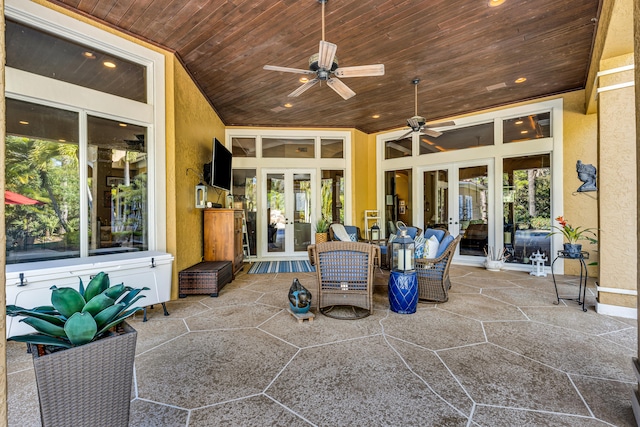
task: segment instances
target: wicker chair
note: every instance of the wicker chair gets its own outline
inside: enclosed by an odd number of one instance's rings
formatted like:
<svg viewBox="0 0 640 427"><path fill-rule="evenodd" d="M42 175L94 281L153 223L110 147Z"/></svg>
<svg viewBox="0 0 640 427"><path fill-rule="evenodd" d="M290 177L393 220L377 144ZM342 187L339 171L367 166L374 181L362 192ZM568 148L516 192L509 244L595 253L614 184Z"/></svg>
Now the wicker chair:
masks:
<svg viewBox="0 0 640 427"><path fill-rule="evenodd" d="M355 241L362 241L360 229L359 227L355 226L344 225L345 231L351 236L355 236L356 240L352 240ZM332 225L329 229L329 240L332 241L340 241L340 239L335 235L333 227L333 223Z"/></svg>
<svg viewBox="0 0 640 427"><path fill-rule="evenodd" d="M353 310L354 315L348 318L366 317L373 312L373 266L380 255L379 246L361 242L350 242L333 241L308 246L308 251L311 262L316 268L318 285L317 294L318 307L319 311L330 317L346 318L334 315L330 312L334 307L345 306L361 308L360 312Z"/></svg>
<svg viewBox="0 0 640 427"><path fill-rule="evenodd" d="M452 241L441 255L434 259L416 259L415 265L417 274L418 286L418 294L419 300L438 302L446 302L448 299L448 291L451 287L449 272L450 267L456 248L460 241L462 236L459 235Z"/></svg>

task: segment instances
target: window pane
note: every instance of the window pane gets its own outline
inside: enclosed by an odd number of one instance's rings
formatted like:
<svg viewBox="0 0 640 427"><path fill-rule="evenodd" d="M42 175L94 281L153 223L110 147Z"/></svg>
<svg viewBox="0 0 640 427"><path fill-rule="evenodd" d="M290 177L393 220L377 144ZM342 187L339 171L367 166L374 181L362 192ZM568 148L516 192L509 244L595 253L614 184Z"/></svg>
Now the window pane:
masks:
<svg viewBox="0 0 640 427"><path fill-rule="evenodd" d="M341 139L321 139L321 158L343 158L344 154L343 155L344 147L343 149L344 141Z"/></svg>
<svg viewBox="0 0 640 427"><path fill-rule="evenodd" d="M6 66L103 92L133 100L146 103L147 99L146 90L146 67L98 50L72 42L38 30L25 26L14 21L6 20Z"/></svg>
<svg viewBox="0 0 640 427"><path fill-rule="evenodd" d="M546 265L550 265L551 256L551 239L546 237L551 227L551 218L550 199L551 193L550 154L537 155L503 159L503 197L504 237L505 251L511 255L506 262L529 264L529 257L536 251L547 255Z"/></svg>
<svg viewBox="0 0 640 427"><path fill-rule="evenodd" d="M321 209L322 217L332 223L344 223L344 171L340 170L322 170L321 189L321 196L322 204Z"/></svg>
<svg viewBox="0 0 640 427"><path fill-rule="evenodd" d="M90 255L101 255L107 253L148 250L148 226L147 181L146 128L122 122L88 116L88 184L92 195L89 207L89 229Z"/></svg>
<svg viewBox="0 0 640 427"><path fill-rule="evenodd" d="M6 143L5 171L6 187L5 217L7 240L7 264L76 257L80 257L79 236L79 211L78 114L58 109L15 100L6 99L6 123L7 128Z"/></svg>
<svg viewBox="0 0 640 427"><path fill-rule="evenodd" d="M232 155L235 157L256 157L256 142L255 138L244 138L232 137Z"/></svg>
<svg viewBox="0 0 640 427"><path fill-rule="evenodd" d="M250 251L249 255L254 256L257 254L256 240L257 214L257 178L255 169L233 169L233 186L232 190L234 201L234 209L241 209L245 211L246 229Z"/></svg>
<svg viewBox="0 0 640 427"><path fill-rule="evenodd" d="M412 138L408 137L400 140L385 141L385 159L391 159L409 156L413 155L412 154Z"/></svg>
<svg viewBox="0 0 640 427"><path fill-rule="evenodd" d="M517 142L550 137L551 135L550 116L550 112L536 114L504 120L503 124L504 132L504 143Z"/></svg>
<svg viewBox="0 0 640 427"><path fill-rule="evenodd" d="M314 153L315 139L298 139L276 138L262 138L262 155L266 158L314 158Z"/></svg>
<svg viewBox="0 0 640 427"><path fill-rule="evenodd" d="M492 122L472 126L444 131L439 137L435 138L425 135L420 135L420 155L446 151L450 151L469 148L494 145L494 123Z"/></svg>
<svg viewBox="0 0 640 427"><path fill-rule="evenodd" d="M489 211L488 208L489 190L488 181L488 167L484 165L461 168L459 170L458 197L458 214L460 225L460 233L462 237L459 251L460 255L483 256L488 249L488 226L490 218L488 216Z"/></svg>
<svg viewBox="0 0 640 427"><path fill-rule="evenodd" d="M411 226L413 214L412 209L412 170L405 170L389 171L385 172L385 206L386 238L390 233L397 234L396 221L403 221L407 226Z"/></svg>

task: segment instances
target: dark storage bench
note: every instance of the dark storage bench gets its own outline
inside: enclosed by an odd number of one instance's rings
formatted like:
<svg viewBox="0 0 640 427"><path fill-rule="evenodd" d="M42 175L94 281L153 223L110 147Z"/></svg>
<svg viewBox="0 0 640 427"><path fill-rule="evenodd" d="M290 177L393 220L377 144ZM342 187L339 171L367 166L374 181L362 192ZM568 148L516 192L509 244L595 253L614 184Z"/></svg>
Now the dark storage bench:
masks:
<svg viewBox="0 0 640 427"><path fill-rule="evenodd" d="M200 294L211 294L212 297L217 297L219 292L226 284L232 280L232 263L229 261L209 261L199 263L179 272L179 297L184 299L187 295Z"/></svg>

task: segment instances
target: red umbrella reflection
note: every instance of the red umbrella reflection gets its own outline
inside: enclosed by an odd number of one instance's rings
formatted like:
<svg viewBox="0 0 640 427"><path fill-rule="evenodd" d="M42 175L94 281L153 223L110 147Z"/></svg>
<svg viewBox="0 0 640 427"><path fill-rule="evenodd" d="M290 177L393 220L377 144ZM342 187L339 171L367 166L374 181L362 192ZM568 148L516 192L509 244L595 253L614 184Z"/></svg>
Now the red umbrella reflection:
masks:
<svg viewBox="0 0 640 427"><path fill-rule="evenodd" d="M7 190L5 190L5 204L20 205L42 205L45 203Z"/></svg>

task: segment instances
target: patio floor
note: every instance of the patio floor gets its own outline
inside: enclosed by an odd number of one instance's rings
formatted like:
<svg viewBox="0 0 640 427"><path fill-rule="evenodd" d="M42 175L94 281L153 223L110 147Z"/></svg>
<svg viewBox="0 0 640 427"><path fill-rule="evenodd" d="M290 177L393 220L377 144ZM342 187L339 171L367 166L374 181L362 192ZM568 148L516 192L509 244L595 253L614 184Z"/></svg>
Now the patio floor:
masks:
<svg viewBox="0 0 640 427"><path fill-rule="evenodd" d="M481 268L452 266L452 288L449 301L441 304L419 304L416 314L402 315L388 310L387 272L376 271L375 314L361 320L336 320L317 313L313 322L299 323L286 312L288 290L294 277L314 293L315 273L249 275L243 272L221 290L218 297L192 296L167 303L170 316L164 317L160 306L149 311L147 323L138 315L129 322L139 332L130 426L403 426L636 426L630 401L636 382L630 359L637 354L637 320L602 316L594 312L595 293L591 282L587 294L587 313L571 300L556 305L552 277L538 278L523 272L488 272ZM40 426L33 368L25 344L7 343L9 426ZM577 295L577 277L557 276L564 295Z"/></svg>

